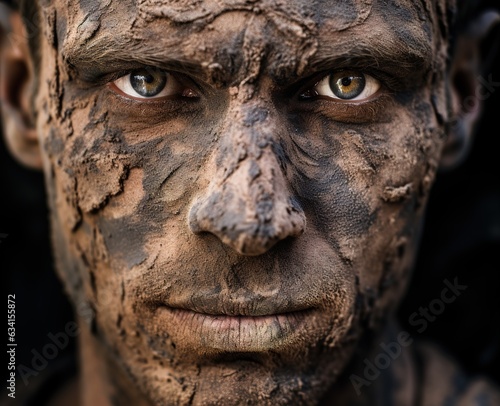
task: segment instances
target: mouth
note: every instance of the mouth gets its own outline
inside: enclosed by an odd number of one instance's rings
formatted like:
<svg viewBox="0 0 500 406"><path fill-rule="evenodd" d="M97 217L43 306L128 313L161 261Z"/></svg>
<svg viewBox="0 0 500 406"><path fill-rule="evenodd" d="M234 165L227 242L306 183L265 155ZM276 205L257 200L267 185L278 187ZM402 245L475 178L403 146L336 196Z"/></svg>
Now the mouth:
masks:
<svg viewBox="0 0 500 406"><path fill-rule="evenodd" d="M243 317L253 317L281 315L289 313L296 313L312 309L311 304L303 304L304 300L293 300L286 293L275 291L264 294L246 291L242 293L232 293L225 291L224 292L213 290L201 290L193 294L181 294L174 297L165 298L152 302L153 306L166 307L212 316Z"/></svg>
<svg viewBox="0 0 500 406"><path fill-rule="evenodd" d="M178 341L193 349L197 349L204 353L219 352L258 352L272 350L287 344L300 334L314 310L312 308L298 307L285 309L263 302L259 304L251 303L238 303L226 302L227 306L216 306L209 301L204 301L203 305L193 306L159 306L156 311L161 323L168 327L168 333Z"/></svg>

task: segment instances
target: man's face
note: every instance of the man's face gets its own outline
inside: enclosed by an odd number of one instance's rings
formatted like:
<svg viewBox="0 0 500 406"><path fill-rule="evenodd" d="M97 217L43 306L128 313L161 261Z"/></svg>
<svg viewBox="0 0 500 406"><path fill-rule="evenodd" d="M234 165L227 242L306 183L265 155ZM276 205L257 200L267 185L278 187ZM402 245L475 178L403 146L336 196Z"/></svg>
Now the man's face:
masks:
<svg viewBox="0 0 500 406"><path fill-rule="evenodd" d="M240 404L241 400L262 404L312 403L321 397L346 365L365 326L374 326L399 302L410 270L421 218L442 145L444 113L444 46L439 37L437 15L443 15L442 4L410 1L215 1L55 1L52 6L42 6L42 57L37 102L37 125L42 141L58 270L77 307L88 302L95 311L96 335L149 400L162 404Z"/></svg>

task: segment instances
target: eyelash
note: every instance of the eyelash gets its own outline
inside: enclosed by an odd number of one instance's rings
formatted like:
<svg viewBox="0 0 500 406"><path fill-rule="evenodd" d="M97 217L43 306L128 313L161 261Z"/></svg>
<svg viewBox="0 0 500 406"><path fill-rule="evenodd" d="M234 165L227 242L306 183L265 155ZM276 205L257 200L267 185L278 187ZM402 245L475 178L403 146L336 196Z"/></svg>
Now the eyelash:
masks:
<svg viewBox="0 0 500 406"><path fill-rule="evenodd" d="M177 98L190 99L197 99L201 96L199 90L194 82L190 79L181 74L176 73L151 67L146 67L141 69L137 69L123 73L114 75L110 78L108 78L107 85L113 92L118 94L127 99L142 103L156 103ZM132 76L153 76L160 73L163 77L163 87L157 92L150 97L141 95L132 83ZM148 86L150 83L143 80L142 83L143 87ZM133 92L137 93L137 95L130 94Z"/></svg>

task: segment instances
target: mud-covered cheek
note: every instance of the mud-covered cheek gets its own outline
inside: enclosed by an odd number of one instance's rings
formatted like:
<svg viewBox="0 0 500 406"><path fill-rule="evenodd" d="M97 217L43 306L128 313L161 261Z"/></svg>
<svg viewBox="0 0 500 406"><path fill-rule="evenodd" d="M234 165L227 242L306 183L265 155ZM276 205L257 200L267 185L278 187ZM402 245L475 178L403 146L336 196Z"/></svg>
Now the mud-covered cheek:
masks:
<svg viewBox="0 0 500 406"><path fill-rule="evenodd" d="M177 172L181 172L183 164L190 161L190 151L182 148L167 130L157 126L154 131L135 128L132 131L126 122L118 123L112 112L99 106L99 98L89 100L86 107L72 110L71 119L73 134L69 136L59 127L54 126L46 143L59 184L58 199L68 201L66 226L73 230L83 221L97 222L103 233L108 248L113 248L115 242L121 238L130 240L128 244L121 243L121 247L130 252L138 251L134 247L141 243L148 229L154 232L154 225L159 226L169 213L179 211L179 207L175 207L185 191L174 188L169 181ZM168 189L167 193L163 194L162 188ZM183 186L191 184L187 182Z"/></svg>
<svg viewBox="0 0 500 406"><path fill-rule="evenodd" d="M96 307L108 313L109 292L116 292L123 288L120 274L147 260L150 254L144 249L153 234L160 231L170 217L179 211L178 203L185 191L169 184L174 172L182 172L179 167L186 157L186 151L176 150L176 154L167 154L172 148L158 145L158 140L141 147L132 147L123 133L112 127L109 121L99 121L89 130L89 110L73 111L74 134L69 135L54 123L50 127L44 148L50 162L50 177L56 233L65 244L58 244L56 250L64 259L60 266L67 274L67 280L83 281L87 297L93 298ZM163 187L169 192L164 195L160 193ZM154 184L154 179L158 179L159 184ZM113 325L117 316L113 314Z"/></svg>
<svg viewBox="0 0 500 406"><path fill-rule="evenodd" d="M361 284L368 287L379 286L379 294L389 299L398 297L384 293L395 292L404 285L409 274L418 239L420 223L437 167L437 160L441 144L438 127L430 114L421 118L410 113L400 116L399 125L387 126L385 134L389 137L387 153L372 181L373 185L369 193L371 204L376 216L365 241L369 241L365 253L364 267L371 270L361 274ZM383 307L383 300L378 304ZM368 260L374 257L378 260Z"/></svg>
<svg viewBox="0 0 500 406"><path fill-rule="evenodd" d="M362 125L343 125L327 120L315 118L303 121L302 126L298 125L299 134L309 134L309 136L293 136L293 145L287 146L293 170L289 172L298 195L305 203L309 224L314 224L338 251L346 263L358 264L360 270L370 269L368 285L375 286L383 271L384 253L396 249L400 241L411 242L400 235L408 234L419 215L419 209L428 193L429 183L432 179L439 142L438 131L431 114L417 115L407 106L392 108L391 121ZM420 110L431 112L427 107Z"/></svg>

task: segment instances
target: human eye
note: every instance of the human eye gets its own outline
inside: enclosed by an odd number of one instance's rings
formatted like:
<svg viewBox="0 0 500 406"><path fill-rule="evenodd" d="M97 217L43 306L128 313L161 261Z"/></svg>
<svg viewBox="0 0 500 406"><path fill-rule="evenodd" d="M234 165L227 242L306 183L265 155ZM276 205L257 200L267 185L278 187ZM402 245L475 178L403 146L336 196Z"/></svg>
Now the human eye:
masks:
<svg viewBox="0 0 500 406"><path fill-rule="evenodd" d="M154 68L144 68L138 69L111 82L111 88L115 91L127 97L138 100L153 100L175 96L190 97L198 97L198 93L194 90L194 86L189 86L178 78L173 74L163 70Z"/></svg>
<svg viewBox="0 0 500 406"><path fill-rule="evenodd" d="M302 98L307 99L314 97L321 96L343 101L362 101L367 99L378 92L381 87L380 81L368 74L355 70L340 70L332 73L322 78L313 88L308 90L302 94Z"/></svg>

